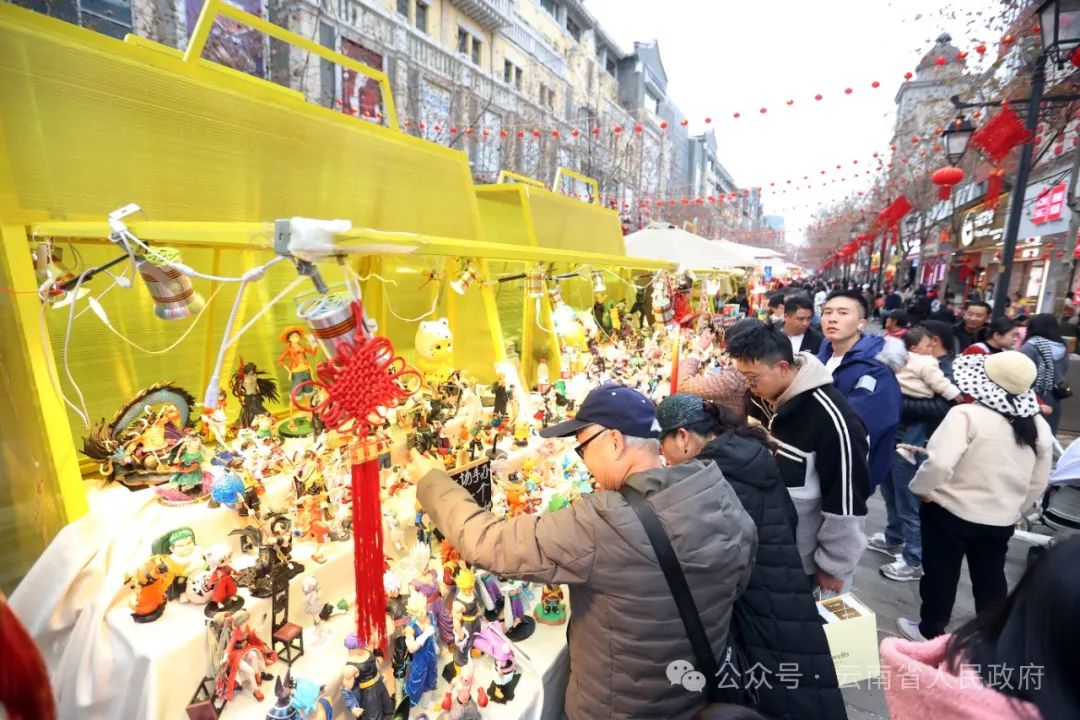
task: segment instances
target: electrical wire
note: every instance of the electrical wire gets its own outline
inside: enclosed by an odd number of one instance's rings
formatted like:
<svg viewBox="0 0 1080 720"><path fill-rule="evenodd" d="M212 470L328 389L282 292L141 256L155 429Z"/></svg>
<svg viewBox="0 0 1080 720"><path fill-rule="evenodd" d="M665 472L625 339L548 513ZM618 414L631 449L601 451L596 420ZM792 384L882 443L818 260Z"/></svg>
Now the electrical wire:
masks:
<svg viewBox="0 0 1080 720"><path fill-rule="evenodd" d="M386 293L384 293L383 300L388 311L395 318L403 322L410 323L419 321L435 314L438 306L439 297L441 293L441 283L433 298L431 308L426 312L413 318L405 318L398 314L394 309ZM373 277L381 281L385 284L397 285L397 281L385 278L374 272L370 273L365 276L360 276L356 271L351 268L347 268L349 274L353 275L357 279L361 281L365 281ZM360 296L358 291L356 297Z"/></svg>
<svg viewBox="0 0 1080 720"><path fill-rule="evenodd" d="M203 306L194 317L192 321L182 334L168 347L158 350L151 350L143 347L124 335L103 317L99 315L106 327L116 336L135 349L147 354L154 355L166 354L174 349L187 338L223 287L220 283L213 291Z"/></svg>
<svg viewBox="0 0 1080 720"><path fill-rule="evenodd" d="M144 251L147 258L162 266L172 268L188 276L216 282L243 283L253 279L259 279L269 268L290 258L284 255L279 255L260 266L246 272L238 277L231 277L211 275L199 272L188 266L171 260L158 252L125 229L117 234L126 240L130 240L139 246ZM130 249L126 243L119 243L125 247L131 255Z"/></svg>

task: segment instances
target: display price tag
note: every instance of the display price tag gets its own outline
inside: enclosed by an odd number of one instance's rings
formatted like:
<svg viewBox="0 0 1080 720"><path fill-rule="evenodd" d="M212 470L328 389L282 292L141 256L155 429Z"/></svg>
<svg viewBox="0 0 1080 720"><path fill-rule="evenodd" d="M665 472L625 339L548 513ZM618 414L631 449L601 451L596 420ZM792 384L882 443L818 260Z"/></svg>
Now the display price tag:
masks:
<svg viewBox="0 0 1080 720"><path fill-rule="evenodd" d="M491 463L489 459L482 459L456 469L450 473L451 477L471 494L474 499L483 507L490 510L492 506L492 489Z"/></svg>

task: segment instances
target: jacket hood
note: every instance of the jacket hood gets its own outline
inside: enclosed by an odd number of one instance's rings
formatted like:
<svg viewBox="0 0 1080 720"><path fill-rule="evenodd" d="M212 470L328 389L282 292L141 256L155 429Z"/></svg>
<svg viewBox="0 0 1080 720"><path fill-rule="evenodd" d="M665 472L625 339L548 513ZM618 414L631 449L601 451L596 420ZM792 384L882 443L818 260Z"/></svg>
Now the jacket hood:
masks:
<svg viewBox="0 0 1080 720"><path fill-rule="evenodd" d="M833 379L831 375L820 360L809 352L799 352L795 358L795 362L798 372L794 380L785 392L780 395L772 405L775 409L781 407L792 399L805 392L832 383Z"/></svg>
<svg viewBox="0 0 1080 720"><path fill-rule="evenodd" d="M660 492L685 479L703 473L711 474L716 472L716 468L710 464L699 461L690 461L673 466L652 468L644 471L634 473L627 477L625 484L633 488L646 497L656 492Z"/></svg>
<svg viewBox="0 0 1080 720"><path fill-rule="evenodd" d="M758 488L772 487L776 480L774 475L776 471L775 462L767 447L756 439L727 433L716 438L705 445L697 459L714 461L724 475L736 477L742 482Z"/></svg>
<svg viewBox="0 0 1080 720"><path fill-rule="evenodd" d="M876 360L895 372L905 366L907 358L906 349L902 341L897 338L874 335L863 335L844 356L842 365L847 365L853 362ZM826 340L820 350L818 357L828 359L833 354L831 341Z"/></svg>
<svg viewBox="0 0 1080 720"><path fill-rule="evenodd" d="M954 670L947 662L946 651L949 635L943 635L928 642L917 643L893 637L883 640L880 648L886 698L893 718L948 718L952 720L1040 720L1042 716L1033 704L1008 697L986 686L971 666L962 666Z"/></svg>

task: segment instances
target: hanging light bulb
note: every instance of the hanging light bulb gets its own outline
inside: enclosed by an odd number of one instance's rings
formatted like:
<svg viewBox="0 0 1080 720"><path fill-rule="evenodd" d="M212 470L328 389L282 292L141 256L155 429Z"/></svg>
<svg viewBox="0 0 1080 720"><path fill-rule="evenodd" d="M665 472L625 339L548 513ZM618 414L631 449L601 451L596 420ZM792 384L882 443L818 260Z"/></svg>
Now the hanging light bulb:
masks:
<svg viewBox="0 0 1080 720"><path fill-rule="evenodd" d="M155 303L155 315L164 320L173 320L187 318L199 312L204 307L205 302L201 295L196 292L189 277L172 267L168 267L168 263L179 263L181 259L180 252L174 248L163 247L154 249L154 260L144 257L137 258L136 267Z"/></svg>
<svg viewBox="0 0 1080 720"><path fill-rule="evenodd" d="M548 283L547 288L548 298L552 309L558 308L563 302L561 295L558 280L552 279L550 283Z"/></svg>
<svg viewBox="0 0 1080 720"><path fill-rule="evenodd" d="M80 286L77 294L71 291L62 290L61 286L75 279L73 272L64 265L62 258L62 249L54 247L52 242L39 242L34 251L35 273L42 296L54 309L66 307L88 295L91 290L85 286Z"/></svg>
<svg viewBox="0 0 1080 720"><path fill-rule="evenodd" d="M603 274L599 271L594 270L591 274L593 290L594 293L606 293L607 289Z"/></svg>
<svg viewBox="0 0 1080 720"><path fill-rule="evenodd" d="M352 307L354 298L346 288L336 288L324 295L314 291L295 297L298 316L305 321L310 328L313 336L319 343L327 357L334 357L337 343L344 340L353 341L357 334L357 322ZM376 324L364 313L365 334L369 337L377 332Z"/></svg>
<svg viewBox="0 0 1080 720"><path fill-rule="evenodd" d="M459 295L464 295L470 286L477 280L479 272L475 264L470 261L459 274L456 280L450 283L451 288Z"/></svg>
<svg viewBox="0 0 1080 720"><path fill-rule="evenodd" d="M705 291L708 296L715 296L721 291L721 284L718 276L714 274L708 276L705 282Z"/></svg>
<svg viewBox="0 0 1080 720"><path fill-rule="evenodd" d="M526 286L528 297L533 299L537 299L542 297L544 293L544 273L540 267L536 266L529 271L526 276Z"/></svg>

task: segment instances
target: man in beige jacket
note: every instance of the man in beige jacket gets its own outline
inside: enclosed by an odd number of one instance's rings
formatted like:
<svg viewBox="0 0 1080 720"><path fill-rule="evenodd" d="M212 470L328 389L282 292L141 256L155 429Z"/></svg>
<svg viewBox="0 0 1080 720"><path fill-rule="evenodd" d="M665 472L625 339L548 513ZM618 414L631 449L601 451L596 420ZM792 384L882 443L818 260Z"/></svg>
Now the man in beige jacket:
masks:
<svg viewBox="0 0 1080 720"><path fill-rule="evenodd" d="M719 667L726 644L732 605L748 581L756 548L756 527L715 464L694 461L668 468L661 467L654 405L639 393L619 385L604 385L589 393L574 419L546 429L545 437L577 436L577 450L601 489L551 513L502 519L484 510L444 472L432 469L418 483L417 498L434 523L469 563L496 573L531 582L568 584L572 618L568 632L570 672L565 711L570 720L688 718L706 702L697 684L669 681L668 665L680 661L693 667L695 658L674 601L643 526L621 492L628 487L638 490L653 505L678 557Z"/></svg>

